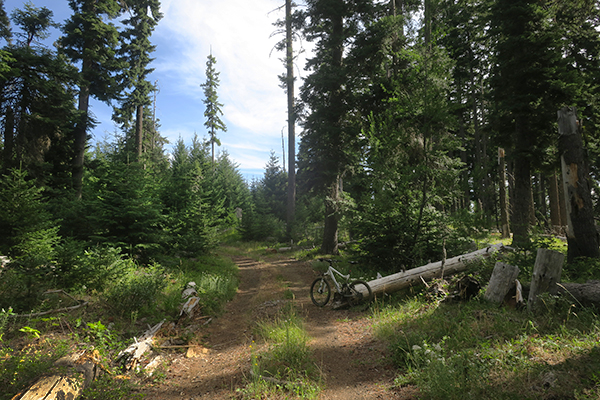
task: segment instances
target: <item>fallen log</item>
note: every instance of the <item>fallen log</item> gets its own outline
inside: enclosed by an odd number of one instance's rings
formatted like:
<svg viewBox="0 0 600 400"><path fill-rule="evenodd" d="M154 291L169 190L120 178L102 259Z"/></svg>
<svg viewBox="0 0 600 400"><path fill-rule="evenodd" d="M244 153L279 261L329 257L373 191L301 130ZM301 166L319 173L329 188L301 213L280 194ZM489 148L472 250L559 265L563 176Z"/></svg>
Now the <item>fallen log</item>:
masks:
<svg viewBox="0 0 600 400"><path fill-rule="evenodd" d="M582 284L574 283L557 283L559 293L577 302L579 306L594 307L598 310L600 310L600 281L594 280Z"/></svg>
<svg viewBox="0 0 600 400"><path fill-rule="evenodd" d="M23 392L13 397L13 400L37 400L41 399L48 400L52 400L75 399L81 395L82 391L90 385L97 373L96 363L98 356L96 353L88 354L84 351L66 356L56 361L55 366L64 368L65 372L41 377L23 393Z"/></svg>
<svg viewBox="0 0 600 400"><path fill-rule="evenodd" d="M56 375L51 375L53 376L42 377L20 397L13 397L14 400L40 400L38 399L49 400L76 399L82 392L83 388L78 381L69 377Z"/></svg>
<svg viewBox="0 0 600 400"><path fill-rule="evenodd" d="M385 293L392 293L411 286L422 281L422 279L426 281L440 277L443 271L444 276L456 274L467 269L469 262L489 257L491 254L504 248L503 244L497 244L479 250L442 261L436 262L373 280L368 282L375 296Z"/></svg>

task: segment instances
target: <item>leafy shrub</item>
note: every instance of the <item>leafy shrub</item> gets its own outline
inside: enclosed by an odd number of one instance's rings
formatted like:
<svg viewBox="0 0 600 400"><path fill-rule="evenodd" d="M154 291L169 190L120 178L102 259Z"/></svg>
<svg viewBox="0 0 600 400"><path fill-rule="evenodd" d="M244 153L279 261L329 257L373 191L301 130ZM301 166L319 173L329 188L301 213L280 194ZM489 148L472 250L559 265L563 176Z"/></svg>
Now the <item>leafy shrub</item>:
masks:
<svg viewBox="0 0 600 400"><path fill-rule="evenodd" d="M67 289L76 289L85 288L102 292L106 286L125 270L130 267L131 261L123 258L120 248L98 246L93 248L85 249L85 243L73 240L66 240L57 247L57 282L60 287Z"/></svg>
<svg viewBox="0 0 600 400"><path fill-rule="evenodd" d="M101 296L103 300L114 313L121 316L129 316L134 314L153 311L160 293L165 288L167 283L162 270L158 265L154 265L145 269L130 269L124 272L123 276L113 284L108 287Z"/></svg>

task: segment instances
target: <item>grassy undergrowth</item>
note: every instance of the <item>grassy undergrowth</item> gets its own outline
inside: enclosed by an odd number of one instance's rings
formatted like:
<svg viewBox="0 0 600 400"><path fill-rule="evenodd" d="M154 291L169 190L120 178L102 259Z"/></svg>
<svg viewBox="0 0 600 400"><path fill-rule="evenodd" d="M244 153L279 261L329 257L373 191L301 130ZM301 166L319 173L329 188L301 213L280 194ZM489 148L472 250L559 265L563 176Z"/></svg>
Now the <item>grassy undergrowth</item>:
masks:
<svg viewBox="0 0 600 400"><path fill-rule="evenodd" d="M317 399L320 392L322 383L320 372L312 357L312 353L308 345L309 337L305 330L303 321L297 312L293 302L289 302L279 313L273 321L261 321L257 323L255 334L266 342L267 348L263 351L257 351L254 342L251 346L252 353L251 360L251 375L249 383L239 391L244 398L255 399L289 397L307 399Z"/></svg>
<svg viewBox="0 0 600 400"><path fill-rule="evenodd" d="M377 336L389 343L393 359L400 372L396 381L396 385L416 385L425 399L600 399L600 322L594 310L575 307L571 302L547 296L545 313L535 316L525 311L497 307L479 299L464 303L443 304L427 302L424 297L418 296L391 304L377 304L373 309L373 318Z"/></svg>
<svg viewBox="0 0 600 400"><path fill-rule="evenodd" d="M112 373L94 382L81 399L124 399L137 398L134 381L116 378L121 373L112 362L116 354L131 344L134 336L139 337L148 327L162 320L173 321L178 318L181 301L181 293L187 282L195 281L202 315L220 314L223 304L235 295L238 282L237 267L227 258L215 256L204 256L194 259L162 259L160 265L140 266L133 262L126 262L115 278L105 283L100 291L83 288L66 296L60 293L52 293L30 310L34 313L75 304L76 300L89 302L87 306L68 312L26 317L15 317L11 308L4 308L0 314L0 400L8 400L31 384L37 377L52 371L54 362L65 354L84 349L95 349L101 357L103 367ZM0 285L0 297L13 292ZM10 302L10 298L2 298L3 303ZM185 340L193 340L186 332Z"/></svg>

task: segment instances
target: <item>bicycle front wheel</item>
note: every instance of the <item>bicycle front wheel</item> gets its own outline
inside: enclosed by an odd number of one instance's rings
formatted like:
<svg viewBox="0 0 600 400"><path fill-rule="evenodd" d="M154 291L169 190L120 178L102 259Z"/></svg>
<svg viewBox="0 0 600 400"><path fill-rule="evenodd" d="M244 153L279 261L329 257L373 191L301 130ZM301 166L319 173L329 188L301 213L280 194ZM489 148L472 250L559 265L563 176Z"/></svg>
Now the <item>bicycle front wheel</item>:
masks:
<svg viewBox="0 0 600 400"><path fill-rule="evenodd" d="M315 280L312 284L310 290L310 297L312 301L316 306L321 307L325 306L328 302L330 298L331 294L331 288L329 282L323 277L322 277Z"/></svg>
<svg viewBox="0 0 600 400"><path fill-rule="evenodd" d="M372 290L368 284L364 281L360 280L356 280L349 284L349 288L351 296L349 296L348 301L351 306L355 306L361 303L367 304L371 302L373 298Z"/></svg>

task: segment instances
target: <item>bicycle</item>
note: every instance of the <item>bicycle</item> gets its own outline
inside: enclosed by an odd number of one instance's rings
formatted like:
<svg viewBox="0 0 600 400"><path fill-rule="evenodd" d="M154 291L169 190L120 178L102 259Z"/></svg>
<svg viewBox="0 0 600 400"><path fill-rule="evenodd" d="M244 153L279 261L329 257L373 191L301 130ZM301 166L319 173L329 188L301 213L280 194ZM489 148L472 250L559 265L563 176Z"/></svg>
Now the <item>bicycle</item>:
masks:
<svg viewBox="0 0 600 400"><path fill-rule="evenodd" d="M352 307L364 301L368 304L373 299L373 294L369 285L364 280L356 280L349 282L350 278L350 274L344 275L333 267L333 263L337 260L320 258L319 261L325 261L329 263L328 270L320 277L313 282L310 289L310 297L312 301L316 306L321 307L325 306L329 301L331 297L331 286L328 280L332 281L337 292L333 297L338 296L342 299L347 301ZM345 280L340 284L336 279L335 273Z"/></svg>

